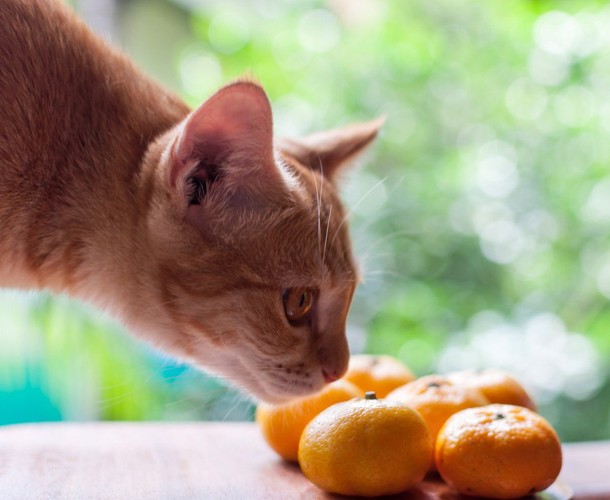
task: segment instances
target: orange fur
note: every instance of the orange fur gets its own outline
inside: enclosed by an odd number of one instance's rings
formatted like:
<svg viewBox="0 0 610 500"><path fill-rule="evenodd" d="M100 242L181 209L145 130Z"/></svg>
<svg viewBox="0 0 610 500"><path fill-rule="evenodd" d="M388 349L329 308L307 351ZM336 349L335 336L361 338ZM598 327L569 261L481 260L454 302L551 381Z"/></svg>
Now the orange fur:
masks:
<svg viewBox="0 0 610 500"><path fill-rule="evenodd" d="M344 323L357 281L344 212L336 191L336 172L373 140L381 123L373 122L322 133L299 140L274 140L270 105L260 85L244 80L225 87L192 112L180 99L140 73L126 58L100 41L60 2L49 0L0 0L0 227L0 285L65 293L92 303L114 314L133 332L173 354L228 378L258 398L275 402L319 389L326 380L340 376L346 369L348 354ZM282 290L303 285L317 290L315 309L307 325L290 325L283 310Z"/></svg>

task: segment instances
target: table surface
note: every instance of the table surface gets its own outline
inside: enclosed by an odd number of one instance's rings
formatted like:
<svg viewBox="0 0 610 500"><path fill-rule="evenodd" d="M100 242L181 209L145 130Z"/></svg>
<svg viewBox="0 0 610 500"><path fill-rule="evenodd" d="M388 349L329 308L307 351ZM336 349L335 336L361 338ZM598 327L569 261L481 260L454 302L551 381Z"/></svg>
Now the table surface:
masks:
<svg viewBox="0 0 610 500"><path fill-rule="evenodd" d="M343 498L321 492L302 476L297 466L283 462L266 446L253 423L195 423L75 423L29 424L0 427L0 498L4 500L23 499L181 499L330 499ZM565 485L569 485L576 499L610 499L610 442L565 444L564 465L560 482L546 498L565 498ZM459 497L449 492L438 482L429 481L406 494L391 497L397 499L436 499L451 500Z"/></svg>

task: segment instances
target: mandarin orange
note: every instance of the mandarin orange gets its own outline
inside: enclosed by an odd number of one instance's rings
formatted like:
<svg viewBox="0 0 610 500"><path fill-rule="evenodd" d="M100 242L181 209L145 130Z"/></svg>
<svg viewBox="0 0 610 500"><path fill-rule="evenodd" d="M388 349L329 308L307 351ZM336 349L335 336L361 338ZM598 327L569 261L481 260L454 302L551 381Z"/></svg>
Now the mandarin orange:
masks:
<svg viewBox="0 0 610 500"><path fill-rule="evenodd" d="M452 414L464 409L488 404L487 400L478 390L460 386L455 384L446 378L439 375L428 375L415 380L389 393L387 399L403 402L419 412L428 425L434 439L441 427Z"/></svg>
<svg viewBox="0 0 610 500"><path fill-rule="evenodd" d="M432 462L433 443L429 429L420 415L414 410L396 401L378 400L373 392L367 392L367 397L333 405L316 416L306 427L301 438L299 449L299 462L302 471L307 478L325 491L352 496L374 496L398 493L412 487L423 479Z"/></svg>
<svg viewBox="0 0 610 500"><path fill-rule="evenodd" d="M397 359L391 356L385 355L369 355L362 354L351 356L347 373L343 378L353 383L365 391L375 391L378 398L383 398L391 391L415 379L415 377L408 367Z"/></svg>
<svg viewBox="0 0 610 500"><path fill-rule="evenodd" d="M327 385L318 393L283 404L275 405L264 403L259 404L256 411L256 421L266 441L275 452L287 461L296 461L298 457L298 447L301 434L310 420L323 410L334 404L354 398L362 397L363 393L358 387L347 381L341 379Z"/></svg>
<svg viewBox="0 0 610 500"><path fill-rule="evenodd" d="M520 497L544 490L554 482L560 472L562 463L562 453L560 441L552 426L542 417L529 409L517 406L495 404L481 407L466 409L451 416L439 432L435 448L435 461L438 472L447 483L461 494L503 499Z"/></svg>
<svg viewBox="0 0 610 500"><path fill-rule="evenodd" d="M456 384L477 389L488 399L490 403L508 404L525 407L535 411L536 407L535 403L525 389L515 378L505 371L497 369L485 369L481 370L469 370L454 372L447 374L447 378Z"/></svg>

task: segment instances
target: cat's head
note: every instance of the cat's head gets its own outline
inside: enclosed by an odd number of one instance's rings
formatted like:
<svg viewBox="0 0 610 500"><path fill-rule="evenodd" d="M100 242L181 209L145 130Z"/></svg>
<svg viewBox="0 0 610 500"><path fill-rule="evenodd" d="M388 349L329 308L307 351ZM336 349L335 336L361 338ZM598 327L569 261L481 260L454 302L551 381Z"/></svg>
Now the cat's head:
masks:
<svg viewBox="0 0 610 500"><path fill-rule="evenodd" d="M381 122L377 121L312 135L299 140L274 141L271 107L262 87L250 82L236 82L219 91L149 149L141 187L146 194L146 242L151 276L142 277L142 286L148 290L148 316L142 323L162 346L208 370L226 377L259 399L276 402L312 392L345 373L349 355L345 332L346 318L358 279L351 250L346 213L339 199L336 184L338 171L374 140Z"/></svg>

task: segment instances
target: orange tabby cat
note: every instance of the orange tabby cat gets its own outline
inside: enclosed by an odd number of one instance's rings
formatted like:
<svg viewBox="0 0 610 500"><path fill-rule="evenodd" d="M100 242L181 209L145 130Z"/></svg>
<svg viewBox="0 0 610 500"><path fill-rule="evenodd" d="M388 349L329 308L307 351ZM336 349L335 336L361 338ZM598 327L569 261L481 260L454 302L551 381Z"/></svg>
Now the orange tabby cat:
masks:
<svg viewBox="0 0 610 500"><path fill-rule="evenodd" d="M103 44L61 2L49 0L0 0L0 285L25 289L43 289L78 297L114 314L132 331L173 354L226 377L262 400L280 401L316 390L345 373L348 355L344 323L357 280L347 230L335 183L338 170L373 140L381 123L373 122L317 134L298 140L273 141L271 106L261 86L245 80L226 86L192 112L180 99L139 72L125 57Z"/></svg>

